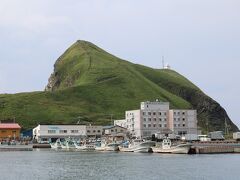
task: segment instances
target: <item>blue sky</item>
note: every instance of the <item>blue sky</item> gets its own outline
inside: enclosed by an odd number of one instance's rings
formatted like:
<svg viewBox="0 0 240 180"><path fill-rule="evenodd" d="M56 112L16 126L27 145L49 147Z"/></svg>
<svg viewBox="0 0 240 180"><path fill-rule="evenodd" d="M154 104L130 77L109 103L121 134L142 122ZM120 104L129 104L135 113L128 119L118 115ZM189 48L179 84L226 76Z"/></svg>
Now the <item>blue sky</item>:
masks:
<svg viewBox="0 0 240 180"><path fill-rule="evenodd" d="M169 63L173 69L184 75L197 85L207 94L220 103L227 111L233 121L240 127L240 119L238 115L238 106L240 99L238 90L240 86L239 80L240 76L240 19L240 0L123 0L50 0L0 0L0 93L10 93L43 90L52 71L54 62L72 43L79 39L91 41L111 53L129 61L157 68L161 68L161 57L165 55L165 61Z"/></svg>

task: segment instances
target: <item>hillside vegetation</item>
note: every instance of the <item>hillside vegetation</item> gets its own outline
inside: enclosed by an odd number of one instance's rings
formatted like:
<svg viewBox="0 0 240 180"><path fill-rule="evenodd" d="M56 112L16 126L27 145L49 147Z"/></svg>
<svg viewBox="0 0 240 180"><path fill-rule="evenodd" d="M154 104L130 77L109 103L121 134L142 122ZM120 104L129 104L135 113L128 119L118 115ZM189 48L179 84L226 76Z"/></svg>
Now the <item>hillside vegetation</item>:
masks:
<svg viewBox="0 0 240 180"><path fill-rule="evenodd" d="M32 128L38 124L64 124L75 123L79 121L105 125L111 123L111 117L114 119L124 118L125 110L138 109L141 101L160 99L162 101L169 101L172 108L189 109L196 108L199 113L198 117L199 123L203 130L207 128L206 122L208 122L210 130L218 129L224 129L224 122L226 117L229 126L232 131L238 130L228 117L224 109L216 102L206 95L197 87L187 79L176 72L171 70L155 69L131 63L120 59L108 53L100 48L89 42L83 41L77 41L57 60L54 66L54 71L50 78L48 84L43 92L22 93L10 95L0 95L0 119L15 118L26 129Z"/></svg>

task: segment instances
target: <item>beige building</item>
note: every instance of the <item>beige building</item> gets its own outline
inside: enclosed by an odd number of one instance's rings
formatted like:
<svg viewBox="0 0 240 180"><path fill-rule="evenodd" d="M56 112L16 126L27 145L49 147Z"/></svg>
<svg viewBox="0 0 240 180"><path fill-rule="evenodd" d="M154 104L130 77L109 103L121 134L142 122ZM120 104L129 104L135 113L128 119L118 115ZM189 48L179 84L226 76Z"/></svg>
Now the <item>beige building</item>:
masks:
<svg viewBox="0 0 240 180"><path fill-rule="evenodd" d="M135 137L142 138L146 137L150 137L154 134L158 133L165 134L169 134L173 133L178 134L197 134L197 115L196 110L169 110L169 102L161 102L157 101L155 102L142 102L139 110L126 111L126 120L118 120L114 122L116 126L117 125L127 128L130 134Z"/></svg>

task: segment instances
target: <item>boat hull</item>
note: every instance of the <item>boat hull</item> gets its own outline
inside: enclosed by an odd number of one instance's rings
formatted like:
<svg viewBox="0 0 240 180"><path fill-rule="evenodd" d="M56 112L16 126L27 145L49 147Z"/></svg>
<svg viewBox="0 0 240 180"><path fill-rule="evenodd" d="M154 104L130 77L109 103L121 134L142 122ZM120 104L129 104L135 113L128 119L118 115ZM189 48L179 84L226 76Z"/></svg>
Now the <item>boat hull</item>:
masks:
<svg viewBox="0 0 240 180"><path fill-rule="evenodd" d="M172 147L168 149L162 149L161 147L157 148L158 147L153 147L152 149L154 153L165 153L180 154L188 154L190 150L191 146L192 145L182 145L184 146L180 146Z"/></svg>

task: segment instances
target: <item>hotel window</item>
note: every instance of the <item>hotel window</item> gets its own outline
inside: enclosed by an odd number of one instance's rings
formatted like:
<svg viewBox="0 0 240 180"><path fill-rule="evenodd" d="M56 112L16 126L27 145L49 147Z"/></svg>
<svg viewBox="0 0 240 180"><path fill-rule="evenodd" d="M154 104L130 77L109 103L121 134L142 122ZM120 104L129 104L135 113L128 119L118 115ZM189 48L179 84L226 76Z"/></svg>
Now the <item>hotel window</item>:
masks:
<svg viewBox="0 0 240 180"><path fill-rule="evenodd" d="M185 118L181 119L184 121L185 121Z"/></svg>
<svg viewBox="0 0 240 180"><path fill-rule="evenodd" d="M156 117L155 119L154 117L154 121L157 121Z"/></svg>
<svg viewBox="0 0 240 180"><path fill-rule="evenodd" d="M161 116L161 112L159 112L160 117Z"/></svg>
<svg viewBox="0 0 240 180"><path fill-rule="evenodd" d="M146 122L146 118L142 119Z"/></svg>
<svg viewBox="0 0 240 180"><path fill-rule="evenodd" d="M160 125L159 123L159 127L162 127L161 123Z"/></svg>
<svg viewBox="0 0 240 180"><path fill-rule="evenodd" d="M156 114L156 112L153 112L154 117Z"/></svg>
<svg viewBox="0 0 240 180"><path fill-rule="evenodd" d="M153 127L156 127L156 124L153 124Z"/></svg>
<svg viewBox="0 0 240 180"><path fill-rule="evenodd" d="M148 121L151 121L151 118L148 118Z"/></svg>
<svg viewBox="0 0 240 180"><path fill-rule="evenodd" d="M185 112L182 112L182 115L185 115Z"/></svg>
<svg viewBox="0 0 240 180"><path fill-rule="evenodd" d="M151 115L151 112L148 112L148 115Z"/></svg>
<svg viewBox="0 0 240 180"><path fill-rule="evenodd" d="M185 124L183 124L183 127L185 127Z"/></svg>
<svg viewBox="0 0 240 180"><path fill-rule="evenodd" d="M160 119L159 117L159 121L162 121L161 117Z"/></svg>
<svg viewBox="0 0 240 180"><path fill-rule="evenodd" d="M144 124L143 127L146 128L146 124Z"/></svg>
<svg viewBox="0 0 240 180"><path fill-rule="evenodd" d="M48 130L48 134L55 134L56 132L56 130Z"/></svg>
<svg viewBox="0 0 240 180"><path fill-rule="evenodd" d="M151 127L151 124L148 124L148 127Z"/></svg>

